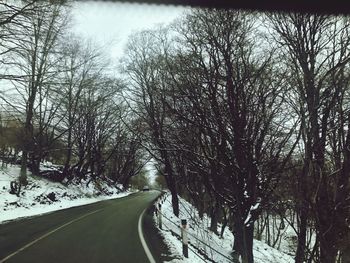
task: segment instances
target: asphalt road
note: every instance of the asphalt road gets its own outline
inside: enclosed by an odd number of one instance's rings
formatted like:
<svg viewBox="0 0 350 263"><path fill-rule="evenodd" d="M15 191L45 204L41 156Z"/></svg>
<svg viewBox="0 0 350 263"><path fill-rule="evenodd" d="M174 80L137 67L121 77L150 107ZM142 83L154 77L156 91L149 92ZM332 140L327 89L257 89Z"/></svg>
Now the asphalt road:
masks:
<svg viewBox="0 0 350 263"><path fill-rule="evenodd" d="M141 214L160 193L155 191L134 194L126 197L63 210L41 216L15 221L0 225L0 262L14 262L18 263L27 262L48 262L52 263L57 262L91 263L96 262L145 263L149 262L139 236L138 229L138 222ZM4 261L9 255L13 255Z"/></svg>

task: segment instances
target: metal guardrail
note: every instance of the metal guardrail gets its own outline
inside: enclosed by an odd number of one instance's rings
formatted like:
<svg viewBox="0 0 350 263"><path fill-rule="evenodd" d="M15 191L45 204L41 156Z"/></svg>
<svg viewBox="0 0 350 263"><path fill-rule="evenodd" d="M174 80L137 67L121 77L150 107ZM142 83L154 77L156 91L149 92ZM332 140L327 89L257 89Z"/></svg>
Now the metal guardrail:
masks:
<svg viewBox="0 0 350 263"><path fill-rule="evenodd" d="M164 226L169 229L167 230L170 231L172 234L173 235L177 237L177 239L181 241L181 236L177 233L176 233L169 227L165 224L163 222L163 226ZM207 262L207 260L208 259L204 258L193 249L189 246L188 248L195 254L204 262ZM188 243L196 249L199 250L199 249L194 246L190 243ZM213 260L212 262L214 262Z"/></svg>
<svg viewBox="0 0 350 263"><path fill-rule="evenodd" d="M224 258L232 262L233 259L228 257L219 251L209 245L194 235L188 232L188 236L189 235L194 238L194 239L210 249L210 250L215 252ZM166 219L175 226L180 229L181 229L180 225L169 218L164 214L157 210L157 213L159 213ZM205 263L209 259L210 261L215 262L214 259L209 258L209 257L207 254L206 256L208 259L204 259L191 249L189 247L189 249L202 259ZM161 196L157 199L165 198L164 199L167 197L163 195L165 195L168 193L164 192L163 192ZM171 230L168 226L166 226L170 231L179 237L180 237L180 235ZM193 244L189 242L189 244L199 251L201 251L200 248L195 247ZM160 200L157 200L157 204L159 201ZM164 225L164 221L162 224Z"/></svg>

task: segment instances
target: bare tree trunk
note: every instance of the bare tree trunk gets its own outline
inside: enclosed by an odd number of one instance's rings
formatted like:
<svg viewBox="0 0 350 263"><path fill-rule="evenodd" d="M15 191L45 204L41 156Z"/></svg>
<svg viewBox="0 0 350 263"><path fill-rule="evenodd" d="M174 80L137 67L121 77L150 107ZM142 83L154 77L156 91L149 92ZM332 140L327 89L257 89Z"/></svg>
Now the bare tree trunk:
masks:
<svg viewBox="0 0 350 263"><path fill-rule="evenodd" d="M27 173L28 153L29 147L30 147L33 136L33 129L32 122L34 106L35 99L36 93L36 88L32 87L31 95L28 100L28 104L26 112L26 120L24 128L24 137L22 154L21 163L21 167L19 180L20 184L26 185L27 183ZM32 84L30 85L34 85L34 80L32 80ZM34 67L35 69L35 65L31 65Z"/></svg>
<svg viewBox="0 0 350 263"><path fill-rule="evenodd" d="M167 182L167 184L171 194L171 202L173 209L174 215L178 217L179 217L180 213L179 202L179 197L177 196L177 192L176 185L173 174L172 169L168 167L168 169L164 170L169 172L165 178ZM165 165L166 168L169 165Z"/></svg>
<svg viewBox="0 0 350 263"><path fill-rule="evenodd" d="M320 240L320 263L334 263L336 262L336 258L338 251L335 247L333 240L329 240L323 239L324 240Z"/></svg>
<svg viewBox="0 0 350 263"><path fill-rule="evenodd" d="M345 263L350 262L350 244L348 244L346 248L343 250L342 251L340 256L341 260L342 263Z"/></svg>
<svg viewBox="0 0 350 263"><path fill-rule="evenodd" d="M253 255L253 240L254 228L252 225L246 226L243 221L241 217L236 215L234 221L235 219L234 228L234 243L233 248L237 261L240 256L242 260L242 263L252 263L254 262Z"/></svg>
<svg viewBox="0 0 350 263"><path fill-rule="evenodd" d="M305 259L306 240L307 226L307 213L304 208L301 208L300 215L300 222L298 236L298 241L296 255L295 259L295 263L303 263Z"/></svg>
<svg viewBox="0 0 350 263"><path fill-rule="evenodd" d="M27 155L28 155L26 150L24 150L22 151L21 164L20 175L19 180L20 184L26 185L27 183Z"/></svg>
<svg viewBox="0 0 350 263"><path fill-rule="evenodd" d="M222 207L223 219L222 226L220 232L220 237L223 238L223 236L226 226L227 228L228 220L228 216L230 215L228 215L225 207L223 205Z"/></svg>
<svg viewBox="0 0 350 263"><path fill-rule="evenodd" d="M210 216L211 218L210 227L209 229L214 233L217 235L219 235L218 230L218 221L220 214L220 203L216 201L212 206L211 208L211 212Z"/></svg>

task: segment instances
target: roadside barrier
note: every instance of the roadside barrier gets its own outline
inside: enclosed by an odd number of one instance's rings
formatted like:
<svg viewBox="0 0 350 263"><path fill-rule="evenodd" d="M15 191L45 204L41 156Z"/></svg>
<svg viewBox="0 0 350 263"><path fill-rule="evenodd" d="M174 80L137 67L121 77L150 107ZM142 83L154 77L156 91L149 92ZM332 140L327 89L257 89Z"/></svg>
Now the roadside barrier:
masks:
<svg viewBox="0 0 350 263"><path fill-rule="evenodd" d="M213 259L208 257L206 253L199 248L192 244L188 238L188 235L195 240L221 256L231 262L233 259L225 255L200 239L196 236L188 232L187 220L182 218L180 224L175 222L171 219L161 212L162 206L166 199L168 192L163 192L157 199L155 203L155 212L157 217L158 227L163 230L169 231L181 241L183 246L183 256L188 258L188 249L199 257L199 258L205 262L217 262ZM169 222L178 228L180 233L174 232L170 227L166 225L162 217L163 217Z"/></svg>

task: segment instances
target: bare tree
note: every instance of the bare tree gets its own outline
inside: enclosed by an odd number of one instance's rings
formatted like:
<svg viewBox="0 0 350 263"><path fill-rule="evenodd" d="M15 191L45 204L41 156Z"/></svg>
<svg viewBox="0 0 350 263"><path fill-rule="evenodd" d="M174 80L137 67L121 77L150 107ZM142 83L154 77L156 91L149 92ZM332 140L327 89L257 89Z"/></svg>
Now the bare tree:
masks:
<svg viewBox="0 0 350 263"><path fill-rule="evenodd" d="M105 65L101 61L102 58L100 52L94 49L89 43L83 44L82 40L70 35L69 39L67 37L62 45L63 57L59 66L61 68L61 72L59 78L60 85L57 90L56 100L61 102L59 112L57 112L61 124L60 127L60 134L66 137L66 157L63 172L63 177L70 176L71 161L73 152L73 147L75 142L73 136L73 128L79 120L81 116L78 113L83 98L84 90L90 88L92 79L102 71Z"/></svg>
<svg viewBox="0 0 350 263"><path fill-rule="evenodd" d="M20 3L15 4L11 1L6 1L6 0L0 3L0 27L5 25L8 24L16 22L14 21L18 16L22 16L26 15L31 12L35 9L35 4L38 0L22 1L18 2Z"/></svg>
<svg viewBox="0 0 350 263"><path fill-rule="evenodd" d="M170 34L163 30L143 32L132 39L129 48L126 70L132 80L131 98L139 107L137 113L143 118L149 130L149 135L163 163L168 186L173 195L182 191L180 184L194 196L205 197L202 193L205 189L210 203L206 209L213 215L211 228L215 233L219 212L222 205L229 207L233 216L235 239L234 249L238 256L242 257L244 262L253 262L252 250L254 222L258 216L262 207L266 205L270 194L284 166L295 146L285 147L294 133L295 123L295 116L281 114L286 110L283 72L278 68L274 62L271 50L264 50L264 57L250 36L255 18L244 13L224 10L195 10L182 21L182 25ZM176 191L172 191L172 182L168 181L170 176L177 182ZM203 182L204 188L198 187ZM174 37L171 43L170 36ZM199 192L195 193L196 187Z"/></svg>
<svg viewBox="0 0 350 263"><path fill-rule="evenodd" d="M303 170L298 179L300 198L299 212L300 224L296 262L304 262L305 258L307 221L310 217L315 222L320 249L320 262L334 262L339 249L338 245L340 240L344 237L344 229L345 219L342 215L345 211L348 188L348 176L343 173L346 168L345 159L340 171L334 170L329 166L326 154L328 146L327 137L330 131L331 112L343 106L341 99L347 86L343 83L346 66L350 62L349 44L349 25L347 19L341 19L324 15L294 14L274 14L270 18L275 31L279 36L275 38L282 46L289 63L289 67L296 81L295 90L299 104L298 111L301 121L301 128L304 147L304 159ZM347 151L345 145L339 142L345 158ZM346 119L344 114L340 127L345 125ZM346 141L344 136L342 142Z"/></svg>
<svg viewBox="0 0 350 263"><path fill-rule="evenodd" d="M161 161L164 167L163 173L172 196L172 204L174 213L177 217L179 214L179 209L177 185L174 168L171 158L166 138L169 131L167 113L163 98L165 95L162 91L166 90L166 83L163 78L162 65L161 60L164 37L166 37L166 33L161 29L158 33L145 31L133 36L130 40L127 51L127 55L124 61L124 68L130 79L130 99L134 101L133 105L138 109L136 113L149 130L149 138L148 142L155 146L154 157Z"/></svg>
<svg viewBox="0 0 350 263"><path fill-rule="evenodd" d="M193 117L189 121L197 126L202 155L207 157L206 165L200 169L209 171L204 181L231 210L234 217L235 251L246 262L253 262L252 250L254 222L257 218L263 206L267 204L271 190L293 149L294 145L289 149L285 147L294 131L294 122L291 116L281 117L285 109L283 82L283 74L274 63L271 50L264 50L264 56L260 56L255 42L249 36L254 30L254 17L244 13L225 10L202 10L194 12L186 18L184 26L180 27L181 45L173 67L177 69L172 79L176 82L175 88L180 89L180 96L175 99L186 100L183 104L191 106L186 109ZM182 105L174 102L177 113L176 106Z"/></svg>
<svg viewBox="0 0 350 263"><path fill-rule="evenodd" d="M16 37L7 42L7 46L12 49L8 56L8 65L13 75L22 76L21 78L13 79L12 82L18 95L13 95L22 100L21 104L25 109L25 113L22 156L22 163L20 181L26 184L26 174L28 154L33 148L35 143L34 138L34 125L33 120L37 103L42 101L39 95L44 89L48 89L51 81L57 70L55 64L59 57L57 49L59 38L67 23L67 17L63 15L63 6L59 4L40 2L35 5L35 10L29 15L24 18L24 23L16 24L16 27L12 26L7 28L5 32L9 32Z"/></svg>

